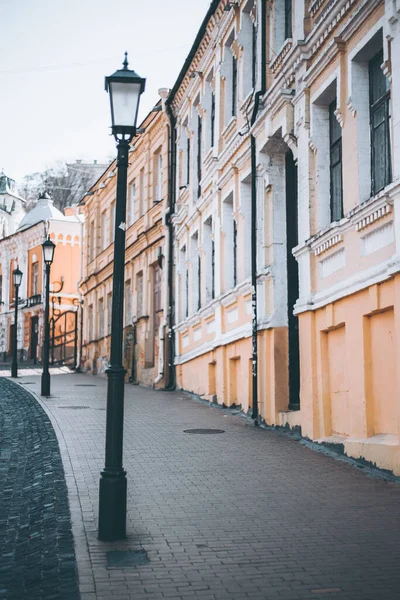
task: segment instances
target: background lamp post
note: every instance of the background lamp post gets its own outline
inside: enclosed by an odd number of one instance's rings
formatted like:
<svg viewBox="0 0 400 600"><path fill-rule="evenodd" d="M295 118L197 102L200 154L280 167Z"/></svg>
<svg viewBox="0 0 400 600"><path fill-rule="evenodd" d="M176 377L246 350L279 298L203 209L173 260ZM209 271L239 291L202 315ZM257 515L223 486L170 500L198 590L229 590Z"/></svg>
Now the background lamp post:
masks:
<svg viewBox="0 0 400 600"><path fill-rule="evenodd" d="M117 143L117 166L118 170L115 221L111 340L110 366L106 371L108 379L107 396L105 455L105 466L100 476L98 538L103 541L114 541L126 538L126 517L127 485L126 472L123 467L124 376L126 372L122 364L123 352L123 316L126 204L128 158L130 143L135 135L140 97L145 88L145 79L140 78L134 71L128 69L127 52L122 66L124 67L105 79L105 87L110 97L112 132Z"/></svg>
<svg viewBox="0 0 400 600"><path fill-rule="evenodd" d="M44 330L44 342L43 347L44 351L43 356L43 370L41 380L41 396L50 396L50 385L49 362L50 331L49 312L49 295L50 273L50 269L54 256L55 245L49 238L42 243L43 255L46 272L45 305Z"/></svg>
<svg viewBox="0 0 400 600"><path fill-rule="evenodd" d="M15 290L15 312L14 319L13 342L13 351L11 371L11 375L13 378L17 378L18 374L17 344L18 307L19 295L19 288L21 284L23 274L18 267L13 272L13 282Z"/></svg>

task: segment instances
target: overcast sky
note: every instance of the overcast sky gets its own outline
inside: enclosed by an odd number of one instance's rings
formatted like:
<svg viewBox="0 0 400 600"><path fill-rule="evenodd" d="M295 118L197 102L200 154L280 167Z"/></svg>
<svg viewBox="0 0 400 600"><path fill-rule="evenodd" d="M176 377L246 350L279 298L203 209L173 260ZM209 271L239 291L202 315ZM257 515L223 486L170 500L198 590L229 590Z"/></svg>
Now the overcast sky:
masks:
<svg viewBox="0 0 400 600"><path fill-rule="evenodd" d="M110 120L108 95L104 90L104 78L121 66L124 50L128 51L130 67L147 79L146 91L142 98L139 118L142 119L158 100L157 90L161 87L172 87L194 40L196 34L210 4L209 0L49 0L0 0L0 168L17 180L27 174L44 169L58 161L79 159L100 161L115 154L115 144L109 133Z"/></svg>

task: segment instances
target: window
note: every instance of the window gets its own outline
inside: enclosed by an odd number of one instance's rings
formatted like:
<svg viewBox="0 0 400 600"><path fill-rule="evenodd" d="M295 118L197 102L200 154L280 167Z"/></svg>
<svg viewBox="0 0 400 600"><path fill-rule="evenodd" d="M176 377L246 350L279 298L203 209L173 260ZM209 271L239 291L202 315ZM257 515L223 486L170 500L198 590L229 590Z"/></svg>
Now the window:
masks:
<svg viewBox="0 0 400 600"><path fill-rule="evenodd" d="M134 223L135 219L136 197L136 185L134 181L130 186L129 208L129 224L131 225Z"/></svg>
<svg viewBox="0 0 400 600"><path fill-rule="evenodd" d="M162 287L162 273L160 268L157 264L154 268L154 312L157 313L162 310L162 297L161 293Z"/></svg>
<svg viewBox="0 0 400 600"><path fill-rule="evenodd" d="M131 282L129 279L125 284L125 299L124 297L125 303L125 325L128 326L132 324L132 299Z"/></svg>
<svg viewBox="0 0 400 600"><path fill-rule="evenodd" d="M144 169L143 167L140 171L140 201L139 212L139 216L141 216L144 214L145 196L145 180Z"/></svg>
<svg viewBox="0 0 400 600"><path fill-rule="evenodd" d="M198 309L201 302L200 301L201 290L199 286L200 281L199 270L199 240L198 231L191 236L190 243L190 256L191 278L190 285L191 295L190 310L189 314L195 313ZM189 287L188 290L189 293Z"/></svg>
<svg viewBox="0 0 400 600"><path fill-rule="evenodd" d="M211 147L214 147L215 139L215 96L214 92L212 92L211 97L211 125L210 129L211 141Z"/></svg>
<svg viewBox="0 0 400 600"><path fill-rule="evenodd" d="M244 4L243 9L241 13L240 28L238 35L238 43L243 50L240 55L240 59L241 87L241 97L246 98L256 86L257 62L257 38L256 15L256 0L247 0Z"/></svg>
<svg viewBox="0 0 400 600"><path fill-rule="evenodd" d="M198 116L197 147L197 178L198 184L197 195L199 199L201 195L201 188L202 166L202 158L201 154L202 144L202 119L200 115Z"/></svg>
<svg viewBox="0 0 400 600"><path fill-rule="evenodd" d="M38 294L39 286L39 266L38 262L36 262L32 264L31 277L31 295L33 296Z"/></svg>
<svg viewBox="0 0 400 600"><path fill-rule="evenodd" d="M390 91L389 82L382 71L381 66L383 62L383 53L381 50L373 59L369 61L369 85L370 107L371 152L371 179L372 195L374 195L384 188L391 180L390 134Z"/></svg>
<svg viewBox="0 0 400 600"><path fill-rule="evenodd" d="M235 34L235 30L233 29L228 36L225 42L224 49L224 55L221 67L221 74L225 79L223 87L224 89L224 122L225 126L229 124L230 120L237 114L237 104L238 96L237 91L238 69L237 59L234 50ZM246 72L251 73L250 65Z"/></svg>
<svg viewBox="0 0 400 600"><path fill-rule="evenodd" d="M107 214L105 210L102 214L101 218L102 238L102 247L103 251L107 246L108 244L107 225Z"/></svg>
<svg viewBox="0 0 400 600"><path fill-rule="evenodd" d="M112 292L107 293L107 331L109 335L111 333L112 317Z"/></svg>
<svg viewBox="0 0 400 600"><path fill-rule="evenodd" d="M336 116L338 107L337 102L338 92L340 88L337 76L339 74L333 73L331 82L327 81L325 87L318 90L317 95L311 99L311 138L316 150L315 172L317 213L317 227L320 231L332 222L341 219L343 215L342 182L342 135L341 128Z"/></svg>
<svg viewBox="0 0 400 600"><path fill-rule="evenodd" d="M292 0L285 0L285 39L288 39L292 37Z"/></svg>
<svg viewBox="0 0 400 600"><path fill-rule="evenodd" d="M181 321L188 317L188 271L186 263L186 246L180 247L179 256L179 276L178 280L179 290L179 312Z"/></svg>
<svg viewBox="0 0 400 600"><path fill-rule="evenodd" d="M198 264L197 268L198 280L197 284L198 286L198 292L197 307L198 311L201 307L201 284L202 280L201 267L201 257L202 256L198 255Z"/></svg>
<svg viewBox="0 0 400 600"><path fill-rule="evenodd" d="M231 112L232 116L236 116L237 110L237 76L238 78L237 61L235 55L232 55L232 105Z"/></svg>
<svg viewBox="0 0 400 600"><path fill-rule="evenodd" d="M215 297L215 244L214 240L212 240L211 261L211 298L214 299Z"/></svg>
<svg viewBox="0 0 400 600"><path fill-rule="evenodd" d="M116 202L114 202L111 206L111 217L110 224L111 228L110 237L110 243L114 242L115 236L115 231L116 211Z"/></svg>
<svg viewBox="0 0 400 600"><path fill-rule="evenodd" d="M335 113L336 109L336 98L329 106L329 132L330 154L330 203L331 221L335 221L340 220L343 216L342 171L342 134L340 125L337 120Z"/></svg>
<svg viewBox="0 0 400 600"><path fill-rule="evenodd" d="M154 191L153 198L154 202L158 202L162 200L162 159L161 148L155 153L153 162L154 168Z"/></svg>
<svg viewBox="0 0 400 600"><path fill-rule="evenodd" d="M251 274L251 186L251 175L247 175L240 183L240 194L239 198L240 202L240 211L242 218L242 246L240 253L243 258L241 262L242 270L238 277L248 278Z"/></svg>
<svg viewBox="0 0 400 600"><path fill-rule="evenodd" d="M98 302L99 323L99 328L98 337L103 339L104 335L104 302L103 298L100 298Z"/></svg>
<svg viewBox="0 0 400 600"><path fill-rule="evenodd" d="M256 24L253 24L252 29L252 87L254 90L256 85L257 69L257 29Z"/></svg>
<svg viewBox="0 0 400 600"><path fill-rule="evenodd" d="M93 305L89 305L88 310L88 340L89 342L93 340L94 339L93 322Z"/></svg>
<svg viewBox="0 0 400 600"><path fill-rule="evenodd" d="M89 259L90 261L94 260L95 256L95 234L96 236L95 223L93 219L90 224L90 238Z"/></svg>
<svg viewBox="0 0 400 600"><path fill-rule="evenodd" d="M189 315L189 272L187 268L186 267L185 278L185 317L187 318Z"/></svg>
<svg viewBox="0 0 400 600"><path fill-rule="evenodd" d="M205 287L205 299L207 303L214 298L215 294L214 283L215 267L214 263L215 257L215 253L214 242L212 238L212 217L210 216L203 222L203 240L202 242L204 275L204 277L202 272L201 276L204 281Z"/></svg>
<svg viewBox="0 0 400 600"><path fill-rule="evenodd" d="M237 225L236 220L233 220L233 286L237 286Z"/></svg>
<svg viewBox="0 0 400 600"><path fill-rule="evenodd" d="M143 285L143 272L137 273L136 280L137 302L137 318L143 317L144 313L144 306L143 290L144 292Z"/></svg>
<svg viewBox="0 0 400 600"><path fill-rule="evenodd" d="M232 192L222 204L222 226L225 238L224 245L225 266L224 271L225 284L224 291L227 291L231 289L235 286L235 268L236 258L235 256L236 252L234 247L235 241L235 226L233 200L233 194Z"/></svg>
<svg viewBox="0 0 400 600"><path fill-rule="evenodd" d="M190 139L188 136L187 140L186 157L187 162L186 169L187 178L186 181L186 185L189 185L190 181Z"/></svg>

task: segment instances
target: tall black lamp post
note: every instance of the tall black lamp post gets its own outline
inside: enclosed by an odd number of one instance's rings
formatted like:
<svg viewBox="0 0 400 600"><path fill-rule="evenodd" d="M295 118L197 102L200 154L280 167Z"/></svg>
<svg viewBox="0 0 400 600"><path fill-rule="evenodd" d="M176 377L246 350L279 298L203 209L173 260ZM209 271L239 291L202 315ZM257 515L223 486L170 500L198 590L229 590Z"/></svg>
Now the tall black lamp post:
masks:
<svg viewBox="0 0 400 600"><path fill-rule="evenodd" d="M17 378L18 374L17 342L18 309L19 295L19 288L21 284L23 274L18 268L13 271L13 282L15 290L15 309L13 337L13 350L11 371L11 375L13 378Z"/></svg>
<svg viewBox="0 0 400 600"><path fill-rule="evenodd" d="M105 452L105 465L100 478L98 538L103 541L114 541L126 538L126 517L127 485L126 472L123 468L124 377L126 372L122 365L123 351L123 311L124 289L125 235L127 178L128 160L130 143L135 135L140 97L145 88L145 79L140 78L134 71L128 69L127 53L125 53L124 67L105 79L105 86L110 96L112 132L117 143L117 165L118 169L115 220L113 285L110 364L106 372L108 377Z"/></svg>
<svg viewBox="0 0 400 600"><path fill-rule="evenodd" d="M49 310L49 295L50 273L50 269L54 256L55 245L49 238L42 243L43 255L46 271L45 303L44 331L43 358L43 368L41 380L41 396L50 396L50 385L49 362L50 333Z"/></svg>

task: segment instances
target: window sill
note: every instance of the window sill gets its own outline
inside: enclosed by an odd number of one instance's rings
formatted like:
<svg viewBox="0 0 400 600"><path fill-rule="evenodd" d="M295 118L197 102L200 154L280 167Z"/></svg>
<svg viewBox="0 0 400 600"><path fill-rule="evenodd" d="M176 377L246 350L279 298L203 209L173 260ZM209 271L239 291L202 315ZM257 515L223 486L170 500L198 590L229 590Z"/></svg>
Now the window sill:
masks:
<svg viewBox="0 0 400 600"><path fill-rule="evenodd" d="M293 42L292 38L287 38L284 42L282 48L274 59L270 64L270 68L275 75L281 68L283 64L284 59L292 48Z"/></svg>
<svg viewBox="0 0 400 600"><path fill-rule="evenodd" d="M150 318L149 315L140 315L142 316L138 316L136 321L135 324L139 323L141 321L146 321Z"/></svg>
<svg viewBox="0 0 400 600"><path fill-rule="evenodd" d="M237 118L235 114L234 116L232 116L230 120L223 130L221 135L225 141L229 138L235 129Z"/></svg>
<svg viewBox="0 0 400 600"><path fill-rule="evenodd" d="M217 158L218 157L214 156L214 147L211 147L208 151L203 160L203 163L206 168L210 166L213 161L217 160Z"/></svg>

